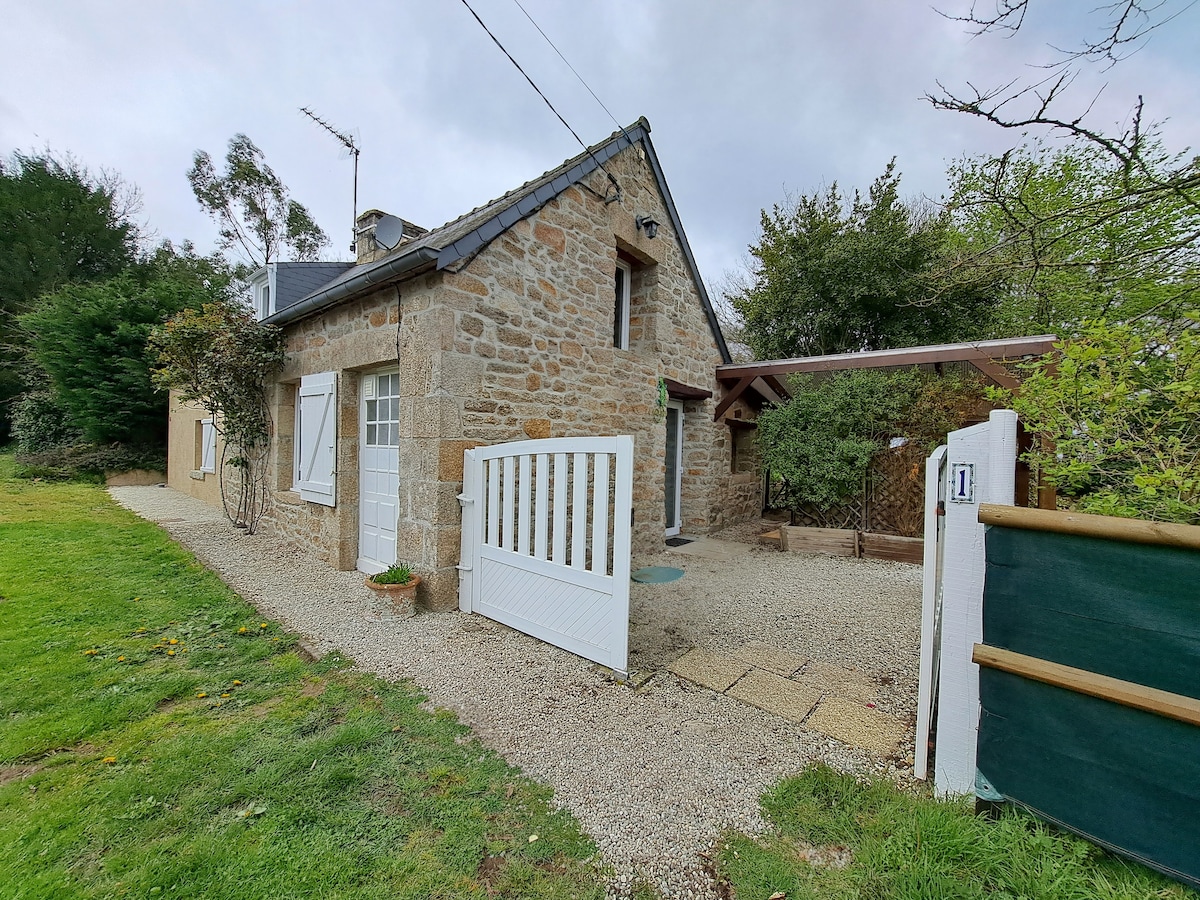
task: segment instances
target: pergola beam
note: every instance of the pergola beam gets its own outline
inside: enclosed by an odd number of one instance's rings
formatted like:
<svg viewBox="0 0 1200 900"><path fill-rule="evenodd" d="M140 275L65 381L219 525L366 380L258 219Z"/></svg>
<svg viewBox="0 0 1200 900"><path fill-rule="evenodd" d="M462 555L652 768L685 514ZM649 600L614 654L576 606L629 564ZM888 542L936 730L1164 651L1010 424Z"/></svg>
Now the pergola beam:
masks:
<svg viewBox="0 0 1200 900"><path fill-rule="evenodd" d="M1058 338L1053 334L1028 337L873 351L867 351L717 366L717 378L724 383L731 384L739 382L747 376L762 377L808 372L823 372L849 369L894 367L951 362L970 362L1041 355L1052 349Z"/></svg>

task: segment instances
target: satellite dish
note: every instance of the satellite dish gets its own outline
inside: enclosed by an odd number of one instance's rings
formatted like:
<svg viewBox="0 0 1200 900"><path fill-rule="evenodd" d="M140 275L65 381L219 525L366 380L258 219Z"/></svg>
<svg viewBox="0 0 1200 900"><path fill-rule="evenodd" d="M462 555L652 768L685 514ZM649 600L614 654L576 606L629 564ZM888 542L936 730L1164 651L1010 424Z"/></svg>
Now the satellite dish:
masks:
<svg viewBox="0 0 1200 900"><path fill-rule="evenodd" d="M377 222L374 235L376 243L388 250L394 249L401 241L405 232L403 220L393 215L384 215Z"/></svg>

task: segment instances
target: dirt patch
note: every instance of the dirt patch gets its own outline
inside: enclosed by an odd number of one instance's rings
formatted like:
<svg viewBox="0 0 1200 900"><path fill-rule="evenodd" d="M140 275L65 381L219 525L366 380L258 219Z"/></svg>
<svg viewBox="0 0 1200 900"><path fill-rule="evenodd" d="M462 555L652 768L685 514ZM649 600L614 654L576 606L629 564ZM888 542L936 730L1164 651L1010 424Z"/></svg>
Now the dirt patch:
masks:
<svg viewBox="0 0 1200 900"><path fill-rule="evenodd" d="M301 696L308 698L318 697L324 695L326 688L326 682L306 679L301 689Z"/></svg>
<svg viewBox="0 0 1200 900"><path fill-rule="evenodd" d="M0 766L0 785L4 785L16 781L22 780L32 775L41 770L43 766L39 764L15 766Z"/></svg>

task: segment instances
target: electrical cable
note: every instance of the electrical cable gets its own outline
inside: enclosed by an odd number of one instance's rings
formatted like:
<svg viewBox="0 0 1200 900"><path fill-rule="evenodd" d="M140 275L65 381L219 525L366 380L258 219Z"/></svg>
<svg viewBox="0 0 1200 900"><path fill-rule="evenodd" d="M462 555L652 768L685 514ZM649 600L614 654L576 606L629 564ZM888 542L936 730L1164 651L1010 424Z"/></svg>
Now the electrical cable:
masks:
<svg viewBox="0 0 1200 900"><path fill-rule="evenodd" d="M633 142L625 128L616 118L583 78L575 69L541 27L524 7L519 0L513 0L514 3L546 41L559 57L596 101L626 138L632 146Z"/></svg>
<svg viewBox="0 0 1200 900"><path fill-rule="evenodd" d="M595 156L591 149L583 141L575 131L531 78L492 32L466 0L461 0L462 3L492 40L521 74L559 120L575 138L591 159L606 176L617 192L617 197L621 197L621 187L616 179Z"/></svg>

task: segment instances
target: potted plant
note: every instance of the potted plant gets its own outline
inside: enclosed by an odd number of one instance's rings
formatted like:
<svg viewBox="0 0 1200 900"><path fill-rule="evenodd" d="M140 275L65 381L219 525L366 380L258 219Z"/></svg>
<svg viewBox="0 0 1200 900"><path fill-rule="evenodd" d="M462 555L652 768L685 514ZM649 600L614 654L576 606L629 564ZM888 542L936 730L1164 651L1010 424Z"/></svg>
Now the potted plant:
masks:
<svg viewBox="0 0 1200 900"><path fill-rule="evenodd" d="M416 591L422 579L413 572L411 566L406 563L396 563L383 572L367 577L365 581L367 587L390 599L397 611L411 615L414 609Z"/></svg>

